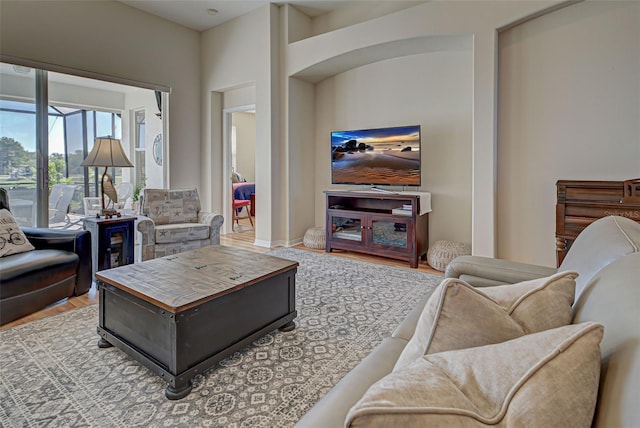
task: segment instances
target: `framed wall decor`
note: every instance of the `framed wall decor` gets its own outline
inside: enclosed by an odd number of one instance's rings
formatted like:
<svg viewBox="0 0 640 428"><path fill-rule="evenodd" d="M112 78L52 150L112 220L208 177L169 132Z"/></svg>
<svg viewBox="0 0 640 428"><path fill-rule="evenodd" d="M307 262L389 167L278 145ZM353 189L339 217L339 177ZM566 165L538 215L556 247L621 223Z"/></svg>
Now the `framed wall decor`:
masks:
<svg viewBox="0 0 640 428"><path fill-rule="evenodd" d="M154 161L155 161L157 165L162 166L163 158L163 148L162 141L163 143L162 134L158 134L155 138L153 144L153 153Z"/></svg>

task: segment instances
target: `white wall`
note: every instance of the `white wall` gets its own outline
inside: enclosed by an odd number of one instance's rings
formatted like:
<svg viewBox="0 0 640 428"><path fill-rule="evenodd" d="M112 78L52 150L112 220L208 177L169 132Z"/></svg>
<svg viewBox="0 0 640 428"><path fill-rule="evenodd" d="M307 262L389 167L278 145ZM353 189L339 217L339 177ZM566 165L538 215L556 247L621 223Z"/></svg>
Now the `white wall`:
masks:
<svg viewBox="0 0 640 428"><path fill-rule="evenodd" d="M450 50L464 48L466 40L470 37L472 41L472 62L469 70L472 74L472 113L469 119L472 132L472 192L471 196L472 236L472 252L478 255L491 256L495 255L496 239L496 104L497 29L538 14L549 8L558 7L562 2L516 2L485 1L481 2L430 2L336 30L310 37L288 44L285 55L287 75L315 82L368 64L413 54L441 51L448 46ZM289 18L296 19L297 34L305 33L299 28L305 24L292 13ZM316 212L325 208L316 204Z"/></svg>
<svg viewBox="0 0 640 428"><path fill-rule="evenodd" d="M561 179L582 180L622 180L640 176L640 2L582 2L528 22L500 34L498 161L498 256L555 267L555 221L556 181Z"/></svg>
<svg viewBox="0 0 640 428"><path fill-rule="evenodd" d="M115 1L3 1L1 5L0 24L0 50L1 54L143 82L153 83L171 87L170 105L171 109L169 129L170 183L171 187L185 187L200 183L200 64L199 37L197 32L148 14ZM95 31L106 28L110 31Z"/></svg>
<svg viewBox="0 0 640 428"><path fill-rule="evenodd" d="M376 18L423 3L425 1L392 1L366 0L368 1L345 2L344 6L334 11L313 17L311 21L311 34L316 35L328 32L353 25L362 22Z"/></svg>
<svg viewBox="0 0 640 428"><path fill-rule="evenodd" d="M236 171L242 174L248 182L255 182L255 146L256 140L255 113L241 112L236 112L232 114L232 122L236 129Z"/></svg>
<svg viewBox="0 0 640 428"><path fill-rule="evenodd" d="M257 219L256 239L269 245L292 244L300 240L306 228L318 222L319 213L324 213L324 203L314 203L319 188L325 186L306 182L312 169L300 170L300 165L307 165L314 142L305 137L312 135L310 127L315 124L313 95L304 79L283 79L283 104L278 101L276 88L281 79L276 69L279 63L276 50L278 26L272 24L276 16L271 6L268 11L263 8L203 33L202 37L203 85L206 93L225 94L241 86L256 84L257 133L256 151L257 194L262 194L263 177L269 180L270 206L260 207L265 198L258 199L258 210L273 217L267 220L262 215ZM284 66L289 77L296 75L305 64L312 67L333 56L360 56L354 52L367 44L368 36L376 35L372 43L405 38L410 39L416 35L425 34L423 17L432 11L424 9L415 18L412 12L394 13L366 23L304 39L309 45L289 44L284 51ZM481 96L466 95L471 99L478 98L480 105L492 104L491 84L486 89L484 83L492 80L495 28L501 24L520 17L549 3L537 3L535 7L507 6L501 9L502 13L484 12L485 18L490 15L489 24L478 25L485 31L477 49L484 54L474 65L466 64L461 72L471 73L472 68L484 70L477 91ZM205 95L203 108L204 114L204 177L211 176L212 190L212 205L216 206L215 182L227 179L219 177L221 144L216 128L210 125L218 114L207 104L216 100L218 95ZM311 21L290 9L281 14L284 34L289 30L286 25L291 24L291 30L296 35L279 34L279 43L310 34ZM476 138L476 151L492 160L492 149L485 156L483 148L486 144L493 145L492 126L479 126L484 134L481 142ZM460 36L460 27L464 27L457 18L450 18L453 41L471 40L470 36ZM491 190L489 198L478 198L480 205L493 206L493 180L483 185ZM492 209L486 210L479 208L478 222L482 223L483 216L492 216ZM492 176L493 164L489 162L486 169L480 169L480 174ZM391 58L408 54L400 46L397 52L391 52ZM271 47L260 49L257 39L270 42ZM468 114L465 130L472 128L473 115ZM493 228L480 228L480 233L493 235ZM280 112L284 114L281 122L273 115ZM469 44L452 43L455 49ZM264 117L265 108L272 114L271 118ZM442 40L433 38L431 48ZM492 237L485 246L492 249ZM410 17L411 23L402 22ZM265 127L261 131L260 120ZM465 214L470 215L468 205Z"/></svg>
<svg viewBox="0 0 640 428"><path fill-rule="evenodd" d="M228 89L224 91L223 105L225 109L235 109L255 105L256 99L256 90L255 85L247 85L233 89Z"/></svg>
<svg viewBox="0 0 640 428"><path fill-rule="evenodd" d="M284 180L287 187L288 206L283 216L287 226L286 242L290 245L295 245L301 243L307 228L325 225L324 218L317 218L318 212L324 212L324 201L319 205L315 201L321 192L316 185L317 169L322 165L322 158L317 156L316 142L314 131L316 127L315 102L315 85L295 78L289 78L287 84L288 94L287 101L289 106L287 119L286 136L287 145L286 150L286 176Z"/></svg>
<svg viewBox="0 0 640 428"><path fill-rule="evenodd" d="M363 187L331 185L330 166L330 132L338 130L364 129L406 125L421 125L422 190L431 192L433 211L430 215L430 242L441 239L471 244L471 200L472 132L471 123L472 95L471 51L463 52L439 52L392 59L360 67L327 79L316 85L315 155L316 161L315 196L315 222L319 225L324 224L324 191L331 188L356 189Z"/></svg>
<svg viewBox="0 0 640 428"><path fill-rule="evenodd" d="M225 218L230 218L230 189L217 183L228 183L230 174L223 169L222 129L211 125L222 115L222 103L217 103L218 94L223 95L228 91L247 86L255 85L256 125L256 179L256 209L261 215L256 217L256 244L268 246L276 245L282 234L279 216L271 216L275 209L280 210L281 202L280 169L280 114L279 65L280 51L278 43L279 15L277 5L267 5L212 29L201 33L201 52L203 97L202 101L203 123L202 157L203 185L208 187L209 198L212 210L225 213ZM228 221L225 230L231 230Z"/></svg>
<svg viewBox="0 0 640 428"><path fill-rule="evenodd" d="M122 131L123 141L123 145L130 159L134 162L135 156L133 147L134 135L135 130L133 125L134 121L133 111L141 109L145 111L145 187L154 188L163 188L163 166L167 159L163 159L163 165L159 165L154 161L153 144L157 135L162 133L162 120L156 116L158 109L154 92L146 89L138 89L127 93L126 97L125 110L123 113L123 127ZM130 174L130 181L134 181L133 169L124 169L123 174ZM125 115L127 119L125 127Z"/></svg>

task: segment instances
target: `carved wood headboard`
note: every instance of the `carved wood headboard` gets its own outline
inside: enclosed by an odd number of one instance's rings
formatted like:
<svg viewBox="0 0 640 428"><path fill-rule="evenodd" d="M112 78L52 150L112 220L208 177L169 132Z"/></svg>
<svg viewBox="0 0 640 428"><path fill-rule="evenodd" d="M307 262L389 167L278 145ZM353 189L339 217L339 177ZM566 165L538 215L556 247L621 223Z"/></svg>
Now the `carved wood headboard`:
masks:
<svg viewBox="0 0 640 428"><path fill-rule="evenodd" d="M625 180L623 183L624 190L623 191L624 195L621 201L624 204L630 204L628 203L636 204L640 204L640 177L635 179Z"/></svg>
<svg viewBox="0 0 640 428"><path fill-rule="evenodd" d="M557 189L556 218L556 238L557 266L561 264L567 252L575 239L581 231L594 221L602 217L613 215L628 217L640 223L640 179L634 179L623 181L580 181L560 180L556 183Z"/></svg>

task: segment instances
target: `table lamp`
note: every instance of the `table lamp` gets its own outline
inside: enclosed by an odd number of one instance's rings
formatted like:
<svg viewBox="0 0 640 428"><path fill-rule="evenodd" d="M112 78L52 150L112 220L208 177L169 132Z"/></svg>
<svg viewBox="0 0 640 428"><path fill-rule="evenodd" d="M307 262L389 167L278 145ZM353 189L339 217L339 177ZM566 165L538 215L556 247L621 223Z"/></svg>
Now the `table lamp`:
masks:
<svg viewBox="0 0 640 428"><path fill-rule="evenodd" d="M108 209L105 205L105 193L115 205L117 202L117 194L113 182L113 178L108 173L108 167L134 167L125 154L120 142L120 140L109 137L101 137L96 139L93 147L90 153L81 164L81 166L92 167L105 167L101 180L101 193L102 209L100 215L107 217L119 216L119 213L114 209Z"/></svg>

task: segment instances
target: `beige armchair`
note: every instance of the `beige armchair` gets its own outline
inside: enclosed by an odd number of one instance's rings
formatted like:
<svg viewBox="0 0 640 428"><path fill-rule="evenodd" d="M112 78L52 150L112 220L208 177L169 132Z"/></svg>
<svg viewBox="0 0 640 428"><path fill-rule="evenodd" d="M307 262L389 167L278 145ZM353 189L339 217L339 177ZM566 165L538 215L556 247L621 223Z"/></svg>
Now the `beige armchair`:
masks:
<svg viewBox="0 0 640 428"><path fill-rule="evenodd" d="M168 189L144 189L141 198L141 215L138 220L137 230L142 234L141 250L142 261L195 249L206 246L220 243L220 230L224 220L222 215L212 213L202 212L197 188L172 190Z"/></svg>

